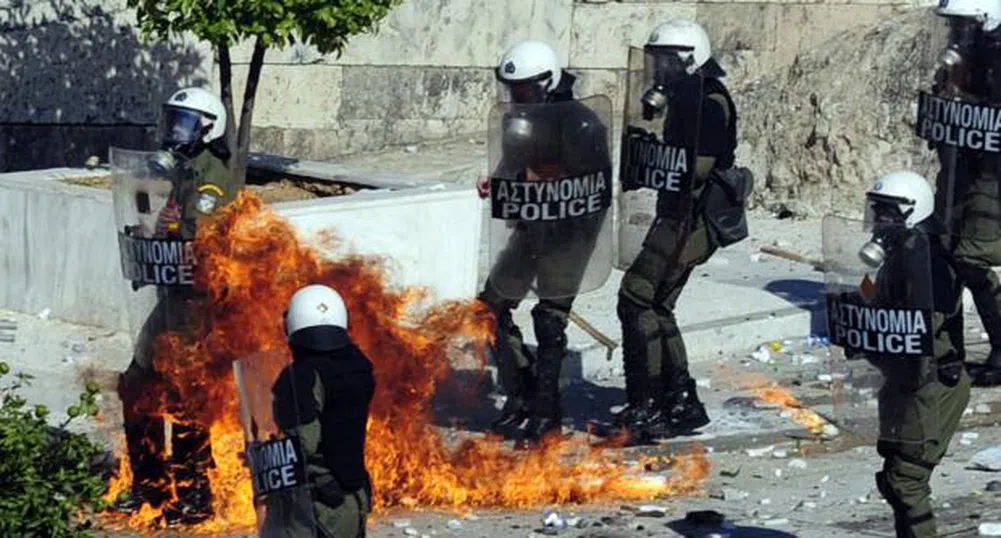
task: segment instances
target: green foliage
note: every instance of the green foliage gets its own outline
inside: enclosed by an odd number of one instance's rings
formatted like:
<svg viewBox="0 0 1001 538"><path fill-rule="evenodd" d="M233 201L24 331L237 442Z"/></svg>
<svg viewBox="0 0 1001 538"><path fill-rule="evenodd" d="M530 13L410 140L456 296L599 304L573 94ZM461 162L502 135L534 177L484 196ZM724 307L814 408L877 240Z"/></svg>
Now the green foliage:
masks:
<svg viewBox="0 0 1001 538"><path fill-rule="evenodd" d="M145 37L157 36L164 38L189 32L217 46L230 46L251 37L258 37L265 48L284 47L297 42L314 45L321 53L342 53L351 36L373 30L376 26L400 0L128 0L128 6L136 9L139 24Z"/></svg>
<svg viewBox="0 0 1001 538"><path fill-rule="evenodd" d="M50 428L45 420L50 411L44 406L29 406L18 390L30 383L31 376L16 373L13 381L0 388L0 536L32 538L83 538L92 536L88 523L80 523L77 517L87 506L102 510L107 485L102 474L94 469L93 462L105 452L84 435L66 431L65 427L80 416L96 416L99 410L95 399L100 389L95 383L88 383L86 392L80 395L79 403L68 408L69 418L57 428ZM0 362L0 379L9 374L8 364Z"/></svg>

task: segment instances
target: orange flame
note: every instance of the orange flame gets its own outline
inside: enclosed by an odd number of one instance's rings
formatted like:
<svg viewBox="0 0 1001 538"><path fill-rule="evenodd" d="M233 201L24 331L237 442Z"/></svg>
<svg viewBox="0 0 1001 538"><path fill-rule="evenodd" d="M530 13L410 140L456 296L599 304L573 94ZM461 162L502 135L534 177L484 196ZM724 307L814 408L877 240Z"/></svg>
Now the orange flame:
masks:
<svg viewBox="0 0 1001 538"><path fill-rule="evenodd" d="M514 452L495 440L468 440L451 450L430 418L436 386L448 376L455 343L463 341L484 344L492 339L493 318L479 301L450 301L421 310L426 291L415 289L392 291L385 284L383 260L355 255L332 262L301 242L293 229L250 192L245 192L199 229L194 249L200 263L195 283L208 294L197 310L202 323L190 334L168 333L157 339L156 367L179 397L170 402L154 401L159 412L208 426L215 465L209 475L214 496L214 518L187 530L201 534L254 529L255 517L250 476L242 457L244 445L236 388L231 371L232 361L258 352L286 349L281 316L294 290L316 282L332 286L342 294L351 317L351 337L374 362L377 388L368 429L367 462L374 484L376 513L395 507L435 507L457 509L472 507L527 507L555 503L647 498L696 492L709 472L709 460L701 449L674 459L671 479L652 478L615 461L587 443L550 440L535 450ZM148 529L160 514L146 506L123 524L139 531ZM119 474L111 483L110 499L130 486L132 479L124 453Z"/></svg>
<svg viewBox="0 0 1001 538"><path fill-rule="evenodd" d="M795 422L806 427L810 433L817 435L822 434L825 425L829 423L814 411L806 407L787 390L779 387L766 387L758 390L758 397L763 401L777 404L785 410L790 411Z"/></svg>

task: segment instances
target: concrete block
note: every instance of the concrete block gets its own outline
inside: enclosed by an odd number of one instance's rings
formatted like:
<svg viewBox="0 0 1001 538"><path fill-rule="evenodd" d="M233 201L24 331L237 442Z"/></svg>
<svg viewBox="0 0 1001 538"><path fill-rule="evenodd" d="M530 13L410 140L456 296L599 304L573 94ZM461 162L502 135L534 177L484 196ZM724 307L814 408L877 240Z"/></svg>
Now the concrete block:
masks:
<svg viewBox="0 0 1001 538"><path fill-rule="evenodd" d="M486 130L486 115L482 118L445 120L434 118L390 121L378 119L369 119L341 121L336 129L254 129L252 140L252 151L287 155L302 159L321 160L332 160L343 154L366 151L389 146L415 144L425 141L445 138L457 133L480 132ZM258 131L263 134L258 138Z"/></svg>
<svg viewBox="0 0 1001 538"><path fill-rule="evenodd" d="M0 231L13 242L0 253L0 307L25 312L36 312L49 307L53 317L71 322L125 330L129 327L128 311L119 261L111 192L103 189L73 186L55 180L68 174L66 170L45 170L28 173L0 175ZM475 295L480 223L480 203L471 184L433 185L395 191L364 191L348 196L272 205L278 214L290 220L309 242L319 230L331 231L341 239L335 250L322 251L333 257L349 252L387 258L391 285L427 287L431 300L462 299ZM87 171L79 173L92 176L101 174Z"/></svg>
<svg viewBox="0 0 1001 538"><path fill-rule="evenodd" d="M444 119L465 118L485 119L492 105L501 97L500 88L491 69L390 66L348 66L343 68L343 92L340 120L416 120L428 118Z"/></svg>
<svg viewBox="0 0 1001 538"><path fill-rule="evenodd" d="M671 2L643 4L627 3L595 4L577 4L574 10L574 19L570 43L570 65L585 66L589 68L605 68L626 69L629 46L642 46L655 26L663 20L673 17L685 17L694 18L696 14L696 3Z"/></svg>
<svg viewBox="0 0 1001 538"><path fill-rule="evenodd" d="M296 63L315 60L343 65L389 65L475 67L493 67L504 50L518 41L531 38L549 42L565 59L568 48L573 0L513 0L502 2L486 0L410 0L395 8L380 25L376 34L365 34L354 37L340 59L332 55L322 56L314 51L297 51L293 48L268 52L266 61L272 63ZM248 63L253 43L243 43L234 49L233 57L235 62Z"/></svg>
<svg viewBox="0 0 1001 538"><path fill-rule="evenodd" d="M279 65L270 65L262 70L254 111L253 122L254 127L276 127L286 129L322 129L336 127L342 104L343 88L342 67L327 65L305 65L301 66ZM239 104L243 102L248 65L238 65L233 68L234 94L236 113L239 114ZM219 89L217 80L216 85L217 93Z"/></svg>

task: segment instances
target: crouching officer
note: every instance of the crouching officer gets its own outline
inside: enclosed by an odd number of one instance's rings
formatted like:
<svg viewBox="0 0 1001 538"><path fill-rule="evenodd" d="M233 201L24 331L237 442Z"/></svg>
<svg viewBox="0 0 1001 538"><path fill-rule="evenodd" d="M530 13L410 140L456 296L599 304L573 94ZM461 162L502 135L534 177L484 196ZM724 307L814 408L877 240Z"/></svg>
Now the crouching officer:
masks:
<svg viewBox="0 0 1001 538"><path fill-rule="evenodd" d="M297 291L291 299L285 317L285 329L293 359L292 365L281 374L274 388L274 410L284 431L296 431L301 441L307 467L306 479L312 487L317 531L320 538L352 538L365 536L367 514L371 511L372 488L365 462L366 431L370 406L375 390L375 381L371 362L348 336L348 314L341 296L332 288L322 285L309 285ZM297 408L297 413L284 412Z"/></svg>
<svg viewBox="0 0 1001 538"><path fill-rule="evenodd" d="M619 288L617 312L622 328L624 369L626 376L627 407L615 417L615 426L626 429L636 442L687 434L711 422L688 369L686 348L674 313L675 305L694 268L708 261L717 249L744 239L747 235L744 201L750 192L752 179L749 170L735 167L737 112L728 90L720 79L725 73L712 56L709 37L700 25L690 20L673 19L655 27L643 49L631 49L620 179L623 191L619 210L620 264L629 265ZM643 197L651 194L656 191L656 217L649 229L632 229L633 208L645 206ZM670 157L650 159L651 154Z"/></svg>
<svg viewBox="0 0 1001 538"><path fill-rule="evenodd" d="M957 299L962 290L946 240L946 229L934 212L934 193L926 178L911 172L894 172L879 178L867 192L867 229L871 238L858 250L862 270L855 273L856 292L848 302L843 293L834 300L854 303L850 309L832 306L832 296L828 300L829 330L833 335L854 333L862 338L833 338L831 342L844 348L848 359L864 358L879 370L883 378L878 394L879 432L877 451L884 459L883 469L875 475L877 488L893 510L897 537L937 537L935 520L932 512L930 479L933 471L945 454L970 396L970 380L963 366L962 339L962 309ZM905 322L888 324L870 321L883 318ZM828 283L833 270L828 268ZM825 253L834 251L825 245Z"/></svg>
<svg viewBox="0 0 1001 538"><path fill-rule="evenodd" d="M199 221L234 199L239 185L230 164L230 154L226 139L227 115L223 104L213 93L201 88L187 88L174 93L162 107L159 122L160 150L149 154L111 148L111 165L125 183L142 178L153 178L115 187L115 203L117 216L151 214L149 226L133 222L119 222L123 241L157 240L189 242L194 240ZM181 411L171 410L180 420L172 429L172 457L168 462L163 417L158 402L172 399L157 397L163 393L171 394L172 389L154 367L155 343L158 335L170 331L184 331L191 326L190 302L202 296L194 290L193 282L179 280L166 285L156 282L156 303L140 329L133 331L135 348L132 363L119 379L118 394L123 403L125 437L133 478L132 494L115 505L116 510L128 512L136 511L145 503L159 508L170 496L170 481L177 485L178 503L164 511L168 522L195 523L211 516L212 498L206 470L212 465L208 431ZM154 216L149 206L151 197L143 190L145 183L167 185L166 202ZM132 289L137 290L151 283L132 276ZM142 155L142 162L134 162L134 155ZM129 300L142 301L141 293Z"/></svg>

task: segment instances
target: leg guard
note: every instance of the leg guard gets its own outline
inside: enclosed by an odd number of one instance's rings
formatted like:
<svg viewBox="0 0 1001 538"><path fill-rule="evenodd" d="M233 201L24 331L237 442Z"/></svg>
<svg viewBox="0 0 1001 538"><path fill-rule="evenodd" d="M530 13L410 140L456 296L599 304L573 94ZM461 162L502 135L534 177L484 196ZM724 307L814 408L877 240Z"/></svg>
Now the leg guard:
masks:
<svg viewBox="0 0 1001 538"><path fill-rule="evenodd" d="M893 510L895 531L898 538L933 538L937 536L935 519L929 501L931 490L928 484L931 472L920 465L902 464L909 467L902 468L900 463L891 463L892 459L887 459L884 464L884 470L875 474L877 489Z"/></svg>
<svg viewBox="0 0 1001 538"><path fill-rule="evenodd" d="M538 342L538 347L535 368L536 389L532 399L531 408L532 419L528 427L528 437L538 439L547 433L560 430L562 418L561 398L559 390L559 380L563 364L568 354L566 333L567 321L572 299L560 301L542 300L532 309L533 324Z"/></svg>
<svg viewBox="0 0 1001 538"><path fill-rule="evenodd" d="M127 452L133 478L132 499L123 503L120 508L124 511L138 510L144 502L158 508L170 496L164 425L162 416L155 412L158 401L155 394L161 381L158 375L153 371L142 368L137 362L133 361L125 372L120 375L117 391L123 405L124 429Z"/></svg>
<svg viewBox="0 0 1001 538"><path fill-rule="evenodd" d="M491 425L491 430L509 438L521 436L516 433L528 415L528 401L534 391L534 385L531 374L532 358L524 344L520 329L514 323L510 311L518 305L515 301L503 299L494 292L488 283L486 289L479 297L494 313L496 320L495 336L496 340L492 350L492 356L497 367L499 383L507 398L499 417Z"/></svg>

